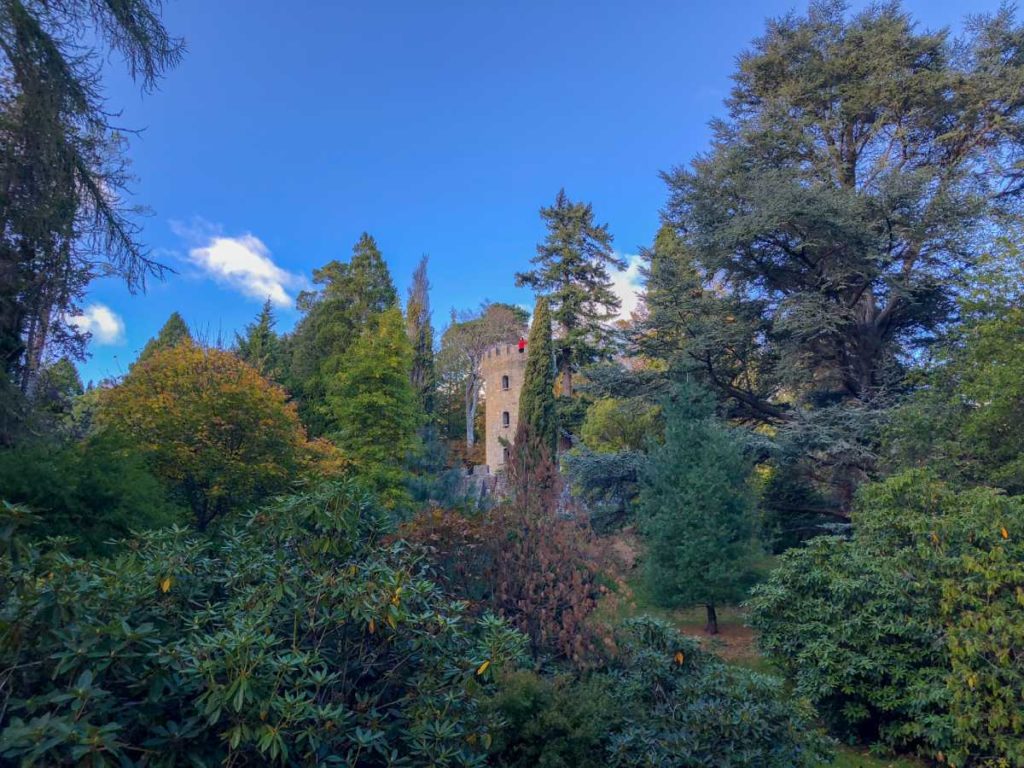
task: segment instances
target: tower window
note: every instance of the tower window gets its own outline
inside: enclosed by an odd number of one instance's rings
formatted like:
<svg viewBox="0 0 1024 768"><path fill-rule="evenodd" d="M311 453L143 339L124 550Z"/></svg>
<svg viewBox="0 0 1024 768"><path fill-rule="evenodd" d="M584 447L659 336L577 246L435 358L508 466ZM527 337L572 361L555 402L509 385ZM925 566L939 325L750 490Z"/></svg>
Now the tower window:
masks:
<svg viewBox="0 0 1024 768"><path fill-rule="evenodd" d="M502 427L510 427L510 414L507 410L502 413Z"/></svg>
<svg viewBox="0 0 1024 768"><path fill-rule="evenodd" d="M509 375L503 375L501 381L501 386L502 390L509 390Z"/></svg>

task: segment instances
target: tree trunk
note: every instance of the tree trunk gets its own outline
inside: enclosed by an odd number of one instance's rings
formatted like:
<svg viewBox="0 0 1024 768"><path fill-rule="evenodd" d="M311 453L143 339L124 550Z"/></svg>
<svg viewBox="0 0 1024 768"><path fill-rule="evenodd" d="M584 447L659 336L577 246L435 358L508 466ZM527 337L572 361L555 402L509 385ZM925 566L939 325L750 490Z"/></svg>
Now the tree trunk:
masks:
<svg viewBox="0 0 1024 768"><path fill-rule="evenodd" d="M709 603L706 607L707 622L705 628L705 632L710 635L717 635L719 632L716 608L714 605Z"/></svg>
<svg viewBox="0 0 1024 768"><path fill-rule="evenodd" d="M566 365L562 371L562 395L568 397L572 397L572 373L570 365Z"/></svg>
<svg viewBox="0 0 1024 768"><path fill-rule="evenodd" d="M475 415L478 403L478 397L480 384L479 379L475 376L471 376L471 380L467 383L467 387L465 400L466 426L466 437L467 451L475 446Z"/></svg>

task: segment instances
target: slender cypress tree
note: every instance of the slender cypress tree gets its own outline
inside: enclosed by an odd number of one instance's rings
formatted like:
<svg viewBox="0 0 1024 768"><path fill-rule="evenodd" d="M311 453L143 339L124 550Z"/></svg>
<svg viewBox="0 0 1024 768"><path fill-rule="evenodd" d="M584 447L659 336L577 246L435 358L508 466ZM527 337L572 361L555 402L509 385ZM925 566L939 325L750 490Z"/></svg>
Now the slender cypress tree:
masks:
<svg viewBox="0 0 1024 768"><path fill-rule="evenodd" d="M432 419L435 408L435 396L436 380L434 358L434 333L431 321L429 294L430 284L427 276L428 256L424 255L413 274L412 282L409 291L406 313L407 332L413 351L412 367L410 376L412 385L427 419Z"/></svg>
<svg viewBox="0 0 1024 768"><path fill-rule="evenodd" d="M558 439L558 429L554 390L554 353L551 330L551 318L548 300L540 297L536 303L529 336L527 361L519 404L519 424L526 426L531 434L548 448L552 457L556 454Z"/></svg>

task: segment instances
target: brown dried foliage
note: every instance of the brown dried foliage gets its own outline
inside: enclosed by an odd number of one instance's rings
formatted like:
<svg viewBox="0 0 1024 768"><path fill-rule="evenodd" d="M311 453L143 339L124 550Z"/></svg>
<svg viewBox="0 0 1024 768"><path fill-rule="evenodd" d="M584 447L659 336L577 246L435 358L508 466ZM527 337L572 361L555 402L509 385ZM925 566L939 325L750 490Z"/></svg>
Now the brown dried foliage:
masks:
<svg viewBox="0 0 1024 768"><path fill-rule="evenodd" d="M430 510L403 527L403 537L420 545L435 569L438 580L453 594L468 600L477 611L491 610L502 616L528 636L534 657L549 654L583 665L596 659L601 647L597 634L588 621L601 591L597 582L599 553L589 526L570 510L556 510L561 484L554 464L535 443L527 449L529 440L517 441L525 450L514 450L509 473L512 499L485 516L468 517L453 511ZM520 460L532 456L530 463Z"/></svg>

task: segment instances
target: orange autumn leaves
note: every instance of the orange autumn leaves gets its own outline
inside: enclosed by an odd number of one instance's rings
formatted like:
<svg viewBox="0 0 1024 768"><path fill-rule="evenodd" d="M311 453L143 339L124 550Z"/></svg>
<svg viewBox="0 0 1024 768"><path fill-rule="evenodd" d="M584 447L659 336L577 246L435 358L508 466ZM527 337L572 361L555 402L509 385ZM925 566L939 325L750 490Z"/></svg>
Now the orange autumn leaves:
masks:
<svg viewBox="0 0 1024 768"><path fill-rule="evenodd" d="M228 351L203 347L188 341L156 351L135 366L121 384L102 393L98 418L100 427L120 434L144 455L153 472L192 509L197 527L204 528L214 519L231 510L239 509L286 489L296 475L319 468L328 474L340 474L346 464L335 448L307 441L295 409L282 388L267 381L256 370Z"/></svg>

